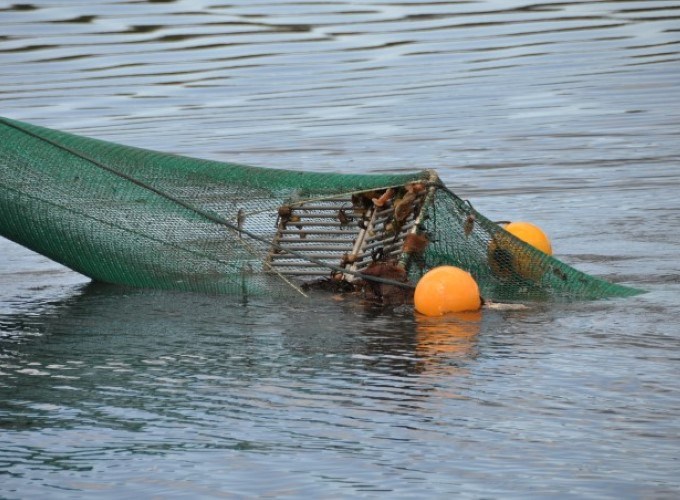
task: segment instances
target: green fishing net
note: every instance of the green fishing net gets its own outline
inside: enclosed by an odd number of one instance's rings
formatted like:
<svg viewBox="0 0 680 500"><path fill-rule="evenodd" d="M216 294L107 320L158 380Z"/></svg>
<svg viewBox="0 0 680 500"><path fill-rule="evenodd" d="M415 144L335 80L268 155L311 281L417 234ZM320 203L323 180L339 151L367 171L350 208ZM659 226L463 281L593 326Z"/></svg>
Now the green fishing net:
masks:
<svg viewBox="0 0 680 500"><path fill-rule="evenodd" d="M428 207L428 216L425 220L425 230L433 236L423 259L423 268L428 269L441 265L452 265L463 268L472 274L478 283L482 297L500 301L544 300L553 297L592 299L629 296L639 294L640 290L612 283L581 272L555 258L540 251L516 238L497 223L491 221L478 212L466 201L446 190L438 195L432 206Z"/></svg>
<svg viewBox="0 0 680 500"><path fill-rule="evenodd" d="M585 274L521 242L447 190L429 171L396 175L344 175L258 168L172 155L120 145L0 118L0 235L98 281L140 287L234 294L300 292L303 283L347 269L348 280L362 278L362 266L347 260L361 237L372 238L360 259L393 258L404 263L411 284L432 267L444 264L456 265L469 271L477 280L484 298L500 301L558 297L591 298L634 295L639 290L613 284ZM366 205L358 206L357 199L388 193L394 194L386 203L394 212L379 213L367 228ZM406 218L395 220L394 207L407 198L408 186L422 185L428 194L412 202ZM430 243L416 253L402 252L406 232L424 235Z"/></svg>

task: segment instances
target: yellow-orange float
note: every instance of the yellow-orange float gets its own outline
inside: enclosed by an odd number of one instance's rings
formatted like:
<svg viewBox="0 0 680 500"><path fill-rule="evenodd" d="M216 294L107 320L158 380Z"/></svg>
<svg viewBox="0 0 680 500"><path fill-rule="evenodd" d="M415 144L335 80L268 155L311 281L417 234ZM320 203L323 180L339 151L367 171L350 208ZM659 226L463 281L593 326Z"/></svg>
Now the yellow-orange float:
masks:
<svg viewBox="0 0 680 500"><path fill-rule="evenodd" d="M532 281L539 281L542 276L543 270L536 266L533 257L521 251L506 234L501 232L496 234L488 246L488 258L491 269L497 276L504 279L510 278L515 274ZM503 226L506 231L521 240L548 255L552 255L552 249L551 242L543 231L537 226L531 223L523 222L512 222Z"/></svg>
<svg viewBox="0 0 680 500"><path fill-rule="evenodd" d="M537 226L531 223L519 221L517 222L512 222L503 228L523 241L529 244L547 254L552 255L552 249L551 242L543 231Z"/></svg>
<svg viewBox="0 0 680 500"><path fill-rule="evenodd" d="M416 287L414 298L414 303L416 311L427 316L439 316L452 312L475 311L481 307L481 300L477 283L469 273L459 268L452 266L440 266L429 271L420 279Z"/></svg>

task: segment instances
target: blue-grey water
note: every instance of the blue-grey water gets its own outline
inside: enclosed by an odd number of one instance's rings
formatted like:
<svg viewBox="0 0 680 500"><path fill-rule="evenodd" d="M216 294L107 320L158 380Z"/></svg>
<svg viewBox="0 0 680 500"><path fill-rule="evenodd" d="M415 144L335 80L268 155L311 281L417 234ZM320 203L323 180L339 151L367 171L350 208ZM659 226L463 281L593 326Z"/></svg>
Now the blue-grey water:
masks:
<svg viewBox="0 0 680 500"><path fill-rule="evenodd" d="M0 0L0 115L130 145L219 160L310 171L387 172L435 168L447 185L492 219L534 221L550 234L556 256L584 271L649 291L629 299L590 302L527 304L526 310L484 310L479 314L423 320L407 308L375 312L355 302L327 297L250 299L132 290L96 284L9 241L0 239L0 498L252 497L525 498L678 498L680 491L680 4L676 1L428 1L408 0L264 1L196 0L49 0L18 2Z"/></svg>

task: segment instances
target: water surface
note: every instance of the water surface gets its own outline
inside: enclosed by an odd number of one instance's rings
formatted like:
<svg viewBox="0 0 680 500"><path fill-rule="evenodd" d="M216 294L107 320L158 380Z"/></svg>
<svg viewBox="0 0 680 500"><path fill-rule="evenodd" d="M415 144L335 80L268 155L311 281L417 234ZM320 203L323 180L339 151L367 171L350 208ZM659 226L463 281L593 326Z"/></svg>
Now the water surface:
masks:
<svg viewBox="0 0 680 500"><path fill-rule="evenodd" d="M131 145L206 158L297 170L385 173L435 167L446 184L494 220L531 220L549 232L557 256L584 271L649 291L632 299L565 304L529 304L526 310L485 310L481 314L424 321L407 308L381 312L325 295L304 301L234 298L133 290L90 284L85 278L3 239L0 245L0 495L7 498L161 496L399 497L526 498L673 498L678 495L679 411L680 201L680 63L680 5L672 1L551 2L501 1L426 2L391 0L315 2L311 1L45 1L18 4L0 1L0 115Z"/></svg>

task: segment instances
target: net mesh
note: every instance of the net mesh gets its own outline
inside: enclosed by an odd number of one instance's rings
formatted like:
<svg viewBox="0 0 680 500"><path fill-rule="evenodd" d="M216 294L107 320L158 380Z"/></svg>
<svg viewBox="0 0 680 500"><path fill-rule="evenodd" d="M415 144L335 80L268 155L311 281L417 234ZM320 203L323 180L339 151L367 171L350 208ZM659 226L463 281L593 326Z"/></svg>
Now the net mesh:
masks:
<svg viewBox="0 0 680 500"><path fill-rule="evenodd" d="M427 208L428 212L424 221L425 231L432 236L428 247L422 258L420 269L414 269L415 280L423 270L442 265L454 265L468 271L477 279L482 297L500 301L544 300L551 298L573 298L594 299L608 297L621 297L639 294L641 290L612 283L581 272L555 258L540 251L518 239L498 224L488 219L474 209L469 202L461 199L446 189L438 190L434 203Z"/></svg>
<svg viewBox="0 0 680 500"><path fill-rule="evenodd" d="M470 205L431 179L431 173L356 175L317 173L259 168L172 155L120 145L0 118L0 234L95 280L139 287L172 289L213 293L279 293L281 289L298 288L295 277L285 277L269 264L282 207L317 200L349 199L353 194L402 187L411 183L428 183L432 190L414 229L427 235L431 243L409 265L409 280L415 282L420 275L436 265L452 264L470 271L478 281L483 297L494 300L521 300L562 296L592 298L633 295L639 290L609 283L583 273L526 245L472 209Z"/></svg>

